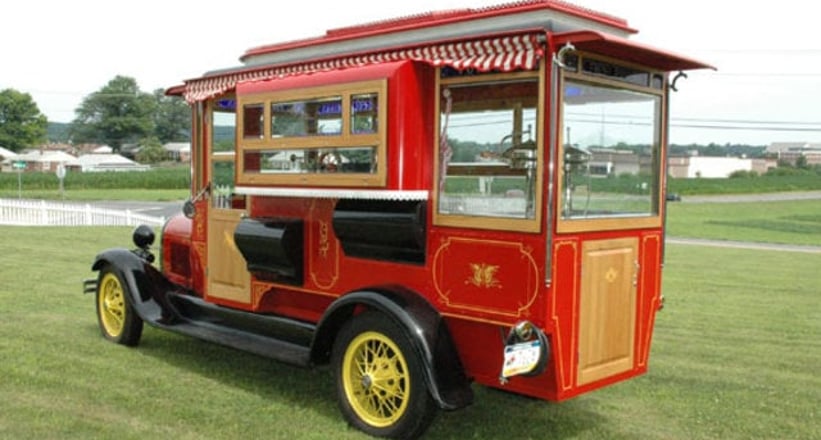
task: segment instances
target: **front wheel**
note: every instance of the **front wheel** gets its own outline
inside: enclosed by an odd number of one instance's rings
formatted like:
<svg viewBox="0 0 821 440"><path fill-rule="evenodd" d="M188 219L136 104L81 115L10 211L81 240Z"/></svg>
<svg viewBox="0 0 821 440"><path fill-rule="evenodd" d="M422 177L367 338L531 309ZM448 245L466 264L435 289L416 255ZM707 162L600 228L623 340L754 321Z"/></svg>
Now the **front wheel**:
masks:
<svg viewBox="0 0 821 440"><path fill-rule="evenodd" d="M98 282L96 307L98 322L102 334L106 339L119 344L130 346L138 345L143 329L143 321L135 312L127 297L128 293L120 275L109 266L105 266L100 272Z"/></svg>
<svg viewBox="0 0 821 440"><path fill-rule="evenodd" d="M410 340L402 329L385 315L374 312L366 312L351 319L340 331L333 348L332 363L335 374L339 406L347 421L358 429L375 436L395 438L416 438L426 431L436 414L437 408L426 386L422 361L413 348Z"/></svg>

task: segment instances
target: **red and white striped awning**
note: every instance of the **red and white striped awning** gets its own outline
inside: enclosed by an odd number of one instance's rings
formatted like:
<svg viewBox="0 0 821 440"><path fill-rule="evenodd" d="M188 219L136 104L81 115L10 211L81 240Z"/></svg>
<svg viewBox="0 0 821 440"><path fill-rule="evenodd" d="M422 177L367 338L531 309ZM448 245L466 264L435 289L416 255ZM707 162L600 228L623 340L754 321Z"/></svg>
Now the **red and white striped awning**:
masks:
<svg viewBox="0 0 821 440"><path fill-rule="evenodd" d="M371 53L363 55L343 57L305 63L244 71L237 71L186 81L184 96L189 103L201 101L233 89L239 81L261 80L312 72L325 71L379 63L406 60L426 62L436 66L449 66L459 70L474 69L481 71L510 71L522 69L530 70L536 67L544 52L537 33L479 39L454 43L430 45L413 48Z"/></svg>

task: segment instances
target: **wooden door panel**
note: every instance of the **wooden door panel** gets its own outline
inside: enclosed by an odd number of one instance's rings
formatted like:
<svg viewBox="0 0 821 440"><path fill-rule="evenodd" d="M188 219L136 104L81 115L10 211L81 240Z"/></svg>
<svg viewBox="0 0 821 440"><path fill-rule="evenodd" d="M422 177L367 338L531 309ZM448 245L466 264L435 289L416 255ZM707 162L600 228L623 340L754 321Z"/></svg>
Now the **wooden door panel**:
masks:
<svg viewBox="0 0 821 440"><path fill-rule="evenodd" d="M585 242L582 247L582 275L580 296L578 385L582 385L632 369L634 362L634 348L636 313L636 286L638 242L634 237L606 240L598 240Z"/></svg>
<svg viewBox="0 0 821 440"><path fill-rule="evenodd" d="M211 209L209 210L208 235L208 250L207 277L208 281L207 296L217 298L225 299L246 304L251 303L250 277L245 260L234 242L234 232L244 210Z"/></svg>

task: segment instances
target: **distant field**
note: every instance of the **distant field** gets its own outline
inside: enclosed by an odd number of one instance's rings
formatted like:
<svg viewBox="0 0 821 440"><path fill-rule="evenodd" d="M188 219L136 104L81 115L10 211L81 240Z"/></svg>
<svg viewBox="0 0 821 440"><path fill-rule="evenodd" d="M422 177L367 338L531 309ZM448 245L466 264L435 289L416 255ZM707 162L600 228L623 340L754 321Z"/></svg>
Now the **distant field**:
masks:
<svg viewBox="0 0 821 440"><path fill-rule="evenodd" d="M94 255L105 247L129 245L130 228L58 228L0 227L0 302L2 309L0 332L0 438L19 439L235 439L239 438L348 439L367 438L344 424L334 403L332 377L327 369L304 370L147 327L141 345L133 350L103 341L96 326L93 296L81 294L81 280L92 275L89 267ZM696 439L821 439L818 403L821 399L821 377L817 373L821 328L819 295L821 256L669 245L663 279L666 308L658 315L648 375L556 405L476 386L476 403L464 410L440 414L426 438L434 439Z"/></svg>
<svg viewBox="0 0 821 440"><path fill-rule="evenodd" d="M64 180L64 186L67 191L77 190L126 189L184 189L189 187L190 177L189 167L184 166L169 168L155 168L147 171L135 172L98 172L90 173L68 172ZM54 173L27 172L21 175L22 189L26 191L59 190L59 181ZM16 193L18 189L18 174L13 173L0 173L0 191L12 191Z"/></svg>
<svg viewBox="0 0 821 440"><path fill-rule="evenodd" d="M767 175L749 178L709 179L702 178L690 179L669 179L668 188L670 192L686 195L748 194L777 192L821 190L821 174L807 172L806 174L796 175Z"/></svg>
<svg viewBox="0 0 821 440"><path fill-rule="evenodd" d="M190 190L186 189L77 189L67 190L62 193L56 189L30 190L22 192L21 197L26 199L66 200L71 201L105 201L116 200L139 201L171 201L184 200L189 197ZM15 190L0 190L0 198L17 199L19 193Z"/></svg>
<svg viewBox="0 0 821 440"><path fill-rule="evenodd" d="M801 201L781 201L738 203L668 203L667 231L669 236L741 241L764 242L821 246L821 200L803 200Z"/></svg>
<svg viewBox="0 0 821 440"><path fill-rule="evenodd" d="M178 190L185 194L189 188L190 172L186 165L172 168L158 168L143 172L69 173L65 179L66 197L78 200L85 191L111 190L109 197L115 197L122 200L133 196L126 190ZM764 176L751 178L717 179L669 179L669 191L684 195L743 194L776 192L821 190L821 175L809 173L801 175ZM60 198L59 182L54 173L23 173L22 178L22 190L24 198ZM16 173L0 173L0 197L18 197L18 177ZM477 185L475 177L449 180L448 186L450 190L457 191L460 187L475 189ZM607 187L616 188L623 192L637 183L629 178L619 178L608 183ZM506 190L522 184L515 179L501 179L494 186L494 191L502 193Z"/></svg>

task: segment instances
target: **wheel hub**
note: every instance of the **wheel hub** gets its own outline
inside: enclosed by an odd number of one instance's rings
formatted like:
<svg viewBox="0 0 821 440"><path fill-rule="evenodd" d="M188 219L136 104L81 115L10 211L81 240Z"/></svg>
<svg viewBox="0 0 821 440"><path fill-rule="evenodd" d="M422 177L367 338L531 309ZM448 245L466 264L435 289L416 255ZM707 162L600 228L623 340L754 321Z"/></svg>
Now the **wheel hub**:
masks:
<svg viewBox="0 0 821 440"><path fill-rule="evenodd" d="M362 386L365 390L369 390L373 384L373 380L371 376L368 374L364 374L361 380Z"/></svg>

